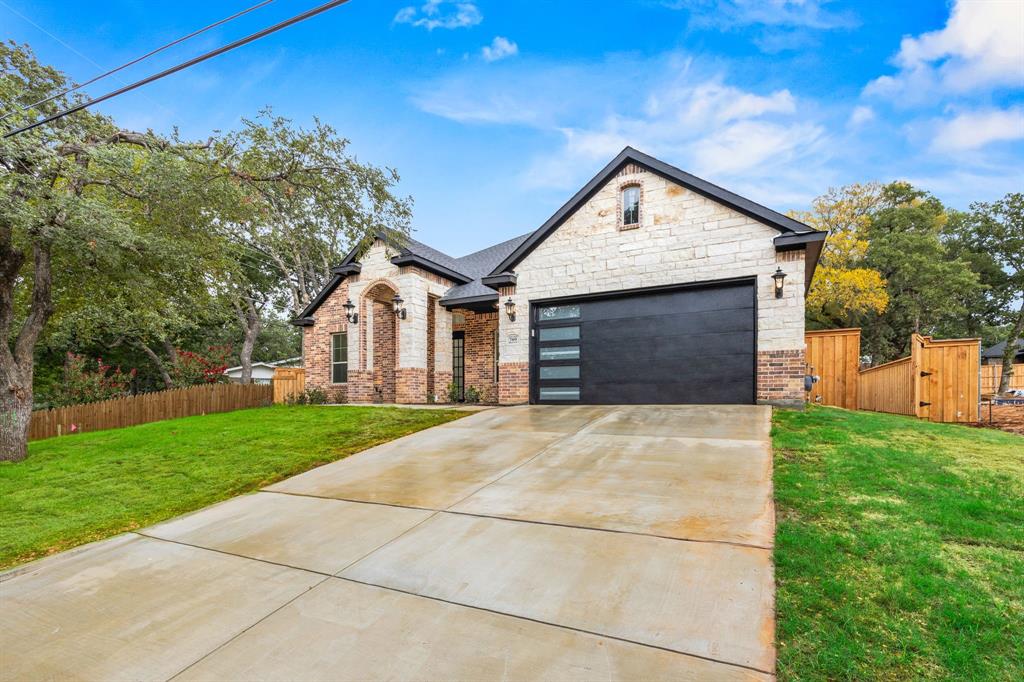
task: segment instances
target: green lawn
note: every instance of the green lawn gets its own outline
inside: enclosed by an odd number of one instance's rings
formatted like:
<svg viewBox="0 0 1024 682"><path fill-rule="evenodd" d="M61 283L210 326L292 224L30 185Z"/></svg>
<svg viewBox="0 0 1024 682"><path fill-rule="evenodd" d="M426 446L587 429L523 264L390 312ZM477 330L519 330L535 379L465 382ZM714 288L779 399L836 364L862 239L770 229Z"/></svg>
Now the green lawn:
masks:
<svg viewBox="0 0 1024 682"><path fill-rule="evenodd" d="M139 426L49 439L31 443L29 457L21 463L0 462L0 568L136 528L146 526L261 487L281 479L404 435L458 418L464 414L456 411L358 407L276 406L152 423Z"/></svg>
<svg viewBox="0 0 1024 682"><path fill-rule="evenodd" d="M988 430L923 422L904 417L813 407L804 412L777 411L773 430L778 527L776 549L779 679L887 679L1024 680L1024 437Z"/></svg>

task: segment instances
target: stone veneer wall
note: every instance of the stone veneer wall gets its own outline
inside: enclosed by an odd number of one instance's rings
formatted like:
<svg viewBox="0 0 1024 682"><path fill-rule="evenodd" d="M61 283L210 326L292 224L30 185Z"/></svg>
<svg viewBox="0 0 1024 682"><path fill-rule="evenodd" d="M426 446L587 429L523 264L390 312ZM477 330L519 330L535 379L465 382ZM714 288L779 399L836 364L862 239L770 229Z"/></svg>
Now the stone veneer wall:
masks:
<svg viewBox="0 0 1024 682"><path fill-rule="evenodd" d="M473 386L480 391L482 403L498 403L498 391L494 373L494 334L498 328L498 312L481 313L460 310L464 315L465 323L453 325L453 331L464 331L465 335L464 353L465 357L465 387Z"/></svg>
<svg viewBox="0 0 1024 682"><path fill-rule="evenodd" d="M381 402L427 403L428 377L432 374L435 393L443 393L451 379L451 313L437 305L437 300L455 283L413 267L398 267L390 262L391 255L384 244L378 240L361 258L362 272L345 279L314 313L314 326L304 328L304 364L309 385L322 387L338 402ZM348 384L330 384L330 333L348 331ZM396 320L389 301L397 291L405 301L407 320ZM348 325L343 304L350 298L356 304L360 319L358 325Z"/></svg>
<svg viewBox="0 0 1024 682"><path fill-rule="evenodd" d="M510 382L521 383L529 357L529 302L556 297L665 285L756 276L758 359L765 353L787 351L785 381L780 381L775 357L758 371L758 395L761 400L796 404L804 399L802 384L796 384L796 366L804 352L804 251L777 253L773 241L779 231L632 164L606 184L515 267L517 286L502 292L502 300L510 294L518 307L516 321L500 318L500 356ZM619 188L630 183L643 186L640 228L628 230L619 229ZM501 389L502 402L522 402L528 399L527 387L510 385ZM775 298L771 274L780 266L787 275L783 298Z"/></svg>

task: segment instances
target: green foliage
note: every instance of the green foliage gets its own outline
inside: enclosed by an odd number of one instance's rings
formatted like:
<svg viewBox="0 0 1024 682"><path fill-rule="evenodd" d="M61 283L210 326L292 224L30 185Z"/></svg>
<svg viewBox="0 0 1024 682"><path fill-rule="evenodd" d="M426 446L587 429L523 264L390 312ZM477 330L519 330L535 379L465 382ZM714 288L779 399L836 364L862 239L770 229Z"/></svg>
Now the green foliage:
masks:
<svg viewBox="0 0 1024 682"><path fill-rule="evenodd" d="M384 442L458 418L462 412L387 408L277 406L171 420L120 429L53 438L30 443L30 458L18 463L0 462L0 568L158 522L261 487Z"/></svg>
<svg viewBox="0 0 1024 682"><path fill-rule="evenodd" d="M460 391L458 385L451 381L446 388L447 403L456 403L462 401L462 396Z"/></svg>
<svg viewBox="0 0 1024 682"><path fill-rule="evenodd" d="M465 393L465 402L473 404L480 402L481 398L481 393L476 387L472 386L467 386Z"/></svg>
<svg viewBox="0 0 1024 682"><path fill-rule="evenodd" d="M226 383L228 379L224 372L228 367L227 359L231 352L230 347L210 347L205 354L179 349L176 354L177 358L171 373L171 377L174 389L214 383Z"/></svg>
<svg viewBox="0 0 1024 682"><path fill-rule="evenodd" d="M286 404L291 405L324 405L330 402L328 394L324 389L317 387L309 387L303 391L291 395L286 398Z"/></svg>
<svg viewBox="0 0 1024 682"><path fill-rule="evenodd" d="M51 406L55 407L96 402L125 396L129 394L130 384L136 373L134 369L124 373L120 368L104 363L101 357L90 363L84 356L67 352L62 378L52 397Z"/></svg>
<svg viewBox="0 0 1024 682"><path fill-rule="evenodd" d="M911 680L926 679L1015 680L1024 677L1024 542L1024 438L998 431L924 422L906 417L812 407L803 412L776 411L773 431L777 528L775 552L778 670L779 680Z"/></svg>

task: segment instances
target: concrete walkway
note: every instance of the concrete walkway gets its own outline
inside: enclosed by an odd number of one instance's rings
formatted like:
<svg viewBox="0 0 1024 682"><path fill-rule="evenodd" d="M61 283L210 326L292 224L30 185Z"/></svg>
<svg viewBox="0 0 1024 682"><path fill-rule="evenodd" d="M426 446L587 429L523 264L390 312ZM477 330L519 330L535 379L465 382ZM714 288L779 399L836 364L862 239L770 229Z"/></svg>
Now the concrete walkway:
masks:
<svg viewBox="0 0 1024 682"><path fill-rule="evenodd" d="M770 408L741 406L535 406L489 410L385 444L188 516L47 559L6 577L0 585L0 679L125 680L709 680L770 679L774 664Z"/></svg>

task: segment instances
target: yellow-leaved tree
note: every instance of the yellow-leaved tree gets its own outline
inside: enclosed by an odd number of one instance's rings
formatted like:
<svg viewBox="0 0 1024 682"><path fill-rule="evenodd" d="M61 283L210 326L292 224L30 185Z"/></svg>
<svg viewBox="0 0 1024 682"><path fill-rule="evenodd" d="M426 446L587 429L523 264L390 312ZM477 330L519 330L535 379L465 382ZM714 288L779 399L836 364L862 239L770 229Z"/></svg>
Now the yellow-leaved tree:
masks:
<svg viewBox="0 0 1024 682"><path fill-rule="evenodd" d="M869 243L867 234L871 213L878 207L882 187L877 183L865 183L830 189L814 201L810 212L792 212L791 216L817 229L829 232L806 302L806 316L812 327L827 328L857 326L859 320L864 314L884 312L889 302L885 280L877 270L864 266Z"/></svg>

